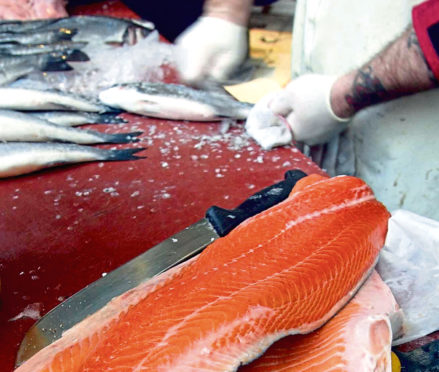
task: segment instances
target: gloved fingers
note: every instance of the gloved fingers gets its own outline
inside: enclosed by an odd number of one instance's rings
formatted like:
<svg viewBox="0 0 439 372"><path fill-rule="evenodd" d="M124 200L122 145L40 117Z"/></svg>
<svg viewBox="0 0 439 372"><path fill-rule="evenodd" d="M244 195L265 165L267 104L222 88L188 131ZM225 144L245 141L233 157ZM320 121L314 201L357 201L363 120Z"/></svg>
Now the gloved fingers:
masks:
<svg viewBox="0 0 439 372"><path fill-rule="evenodd" d="M218 81L225 81L244 59L245 53L239 53L242 55L233 55L227 52L216 55L218 56L212 60L213 64L209 69L209 75L214 79Z"/></svg>
<svg viewBox="0 0 439 372"><path fill-rule="evenodd" d="M247 38L245 33L241 30L237 30L234 40L219 46L215 54L211 60L212 64L209 69L209 75L218 81L222 81L228 78L231 74L245 59L247 52Z"/></svg>
<svg viewBox="0 0 439 372"><path fill-rule="evenodd" d="M305 119L301 118L296 113L292 112L287 118L288 123L293 133L293 137L295 141L304 143L310 146L318 144L327 142L331 138L337 133L337 128L342 129L343 125L338 123L333 123L333 125L326 126L322 128L314 125L310 122Z"/></svg>
<svg viewBox="0 0 439 372"><path fill-rule="evenodd" d="M290 93L284 89L283 90L277 93L272 99L269 105L269 108L276 114L286 117L293 109L293 101L292 97Z"/></svg>
<svg viewBox="0 0 439 372"><path fill-rule="evenodd" d="M205 74L206 66L206 60L200 51L189 46L187 46L187 43L183 43L177 46L175 54L176 67L180 76L181 80L189 84L195 83L203 78Z"/></svg>
<svg viewBox="0 0 439 372"><path fill-rule="evenodd" d="M306 130L304 130L303 126L296 113L295 112L291 112L286 118L286 120L293 134L294 141L303 142L307 139L306 133Z"/></svg>
<svg viewBox="0 0 439 372"><path fill-rule="evenodd" d="M265 95L260 99L258 101L254 106L255 109L266 109L271 110L270 106L273 100L279 93L279 91L273 91L275 92L271 92Z"/></svg>

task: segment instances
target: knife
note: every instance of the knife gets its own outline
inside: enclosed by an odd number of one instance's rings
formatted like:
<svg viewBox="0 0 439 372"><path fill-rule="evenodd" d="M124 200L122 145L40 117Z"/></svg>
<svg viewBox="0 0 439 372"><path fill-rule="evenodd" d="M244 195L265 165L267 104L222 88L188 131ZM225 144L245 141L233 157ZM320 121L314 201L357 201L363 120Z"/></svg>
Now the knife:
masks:
<svg viewBox="0 0 439 372"><path fill-rule="evenodd" d="M142 282L177 265L201 252L205 247L218 238L226 235L243 221L286 199L297 181L307 175L299 170L290 170L285 173L284 180L270 186L251 196L235 209L229 210L214 206L208 209L205 217L150 249L82 289L51 310L34 324L25 335L17 353L16 367L23 363L38 351L61 337L62 333L104 306L113 298L133 288Z"/></svg>

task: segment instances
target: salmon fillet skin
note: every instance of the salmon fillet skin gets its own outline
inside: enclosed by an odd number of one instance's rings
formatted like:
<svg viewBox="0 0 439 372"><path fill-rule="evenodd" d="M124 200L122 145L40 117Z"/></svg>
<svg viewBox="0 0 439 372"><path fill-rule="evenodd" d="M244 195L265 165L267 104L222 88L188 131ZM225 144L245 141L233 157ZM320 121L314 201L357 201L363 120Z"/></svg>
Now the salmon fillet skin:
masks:
<svg viewBox="0 0 439 372"><path fill-rule="evenodd" d="M401 330L403 318L402 312L389 288L382 280L377 272L373 273L350 302L322 327L312 333L305 335L288 336L277 342L269 348L265 354L255 361L239 369L239 372L314 372L329 371L352 372L391 372L391 358L392 324L397 335Z"/></svg>
<svg viewBox="0 0 439 372"><path fill-rule="evenodd" d="M348 176L329 178L310 176L300 181L285 201L245 221L226 236L215 241L196 257L148 281L112 300L108 305L64 333L61 338L36 354L16 370L17 372L100 371L197 371L235 371L239 366L250 362L260 355L274 342L288 335L309 333L323 325L352 297L373 269L385 239L389 214L385 207L375 199L371 189L360 179Z"/></svg>

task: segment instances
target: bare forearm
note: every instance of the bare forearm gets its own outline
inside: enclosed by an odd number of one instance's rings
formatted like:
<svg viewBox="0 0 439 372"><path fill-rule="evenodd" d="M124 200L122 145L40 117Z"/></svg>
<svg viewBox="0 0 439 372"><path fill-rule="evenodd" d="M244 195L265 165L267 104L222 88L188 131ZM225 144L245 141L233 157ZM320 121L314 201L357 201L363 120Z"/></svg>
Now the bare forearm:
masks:
<svg viewBox="0 0 439 372"><path fill-rule="evenodd" d="M206 0L204 4L204 16L210 16L220 18L227 20L242 26L246 26L248 22L250 15L251 8L254 0Z"/></svg>
<svg viewBox="0 0 439 372"><path fill-rule="evenodd" d="M412 27L409 27L396 41L392 43L370 61L360 68L341 77L335 82L331 91L331 105L335 114L340 117L350 117L363 108L376 104L436 87L438 83L427 64L419 45L416 35Z"/></svg>

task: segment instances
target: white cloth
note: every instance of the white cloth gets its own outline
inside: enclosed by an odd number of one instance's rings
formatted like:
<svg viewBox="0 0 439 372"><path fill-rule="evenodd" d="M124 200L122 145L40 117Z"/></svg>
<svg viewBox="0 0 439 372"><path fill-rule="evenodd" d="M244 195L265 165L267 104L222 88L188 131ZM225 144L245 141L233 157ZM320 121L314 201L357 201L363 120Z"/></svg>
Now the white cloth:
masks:
<svg viewBox="0 0 439 372"><path fill-rule="evenodd" d="M343 153L344 159L337 158L339 162L355 164L355 174L365 180L373 189L377 198L391 210L402 208L439 221L439 147L436 143L439 138L439 89L385 103L364 110L354 117L342 139L352 143L343 147L353 149L353 160ZM292 66L293 78L308 72L333 75L339 75L358 67L371 58L390 42L400 35L411 22L411 8L423 0L394 0L390 1L374 0L367 1L335 0L297 0L293 34L293 45Z"/></svg>
<svg viewBox="0 0 439 372"><path fill-rule="evenodd" d="M257 102L250 111L245 124L246 132L265 150L269 150L275 147L285 145L291 143L293 137L288 123L285 118L275 114L273 112L269 107L270 101L279 93L273 92L267 95Z"/></svg>

